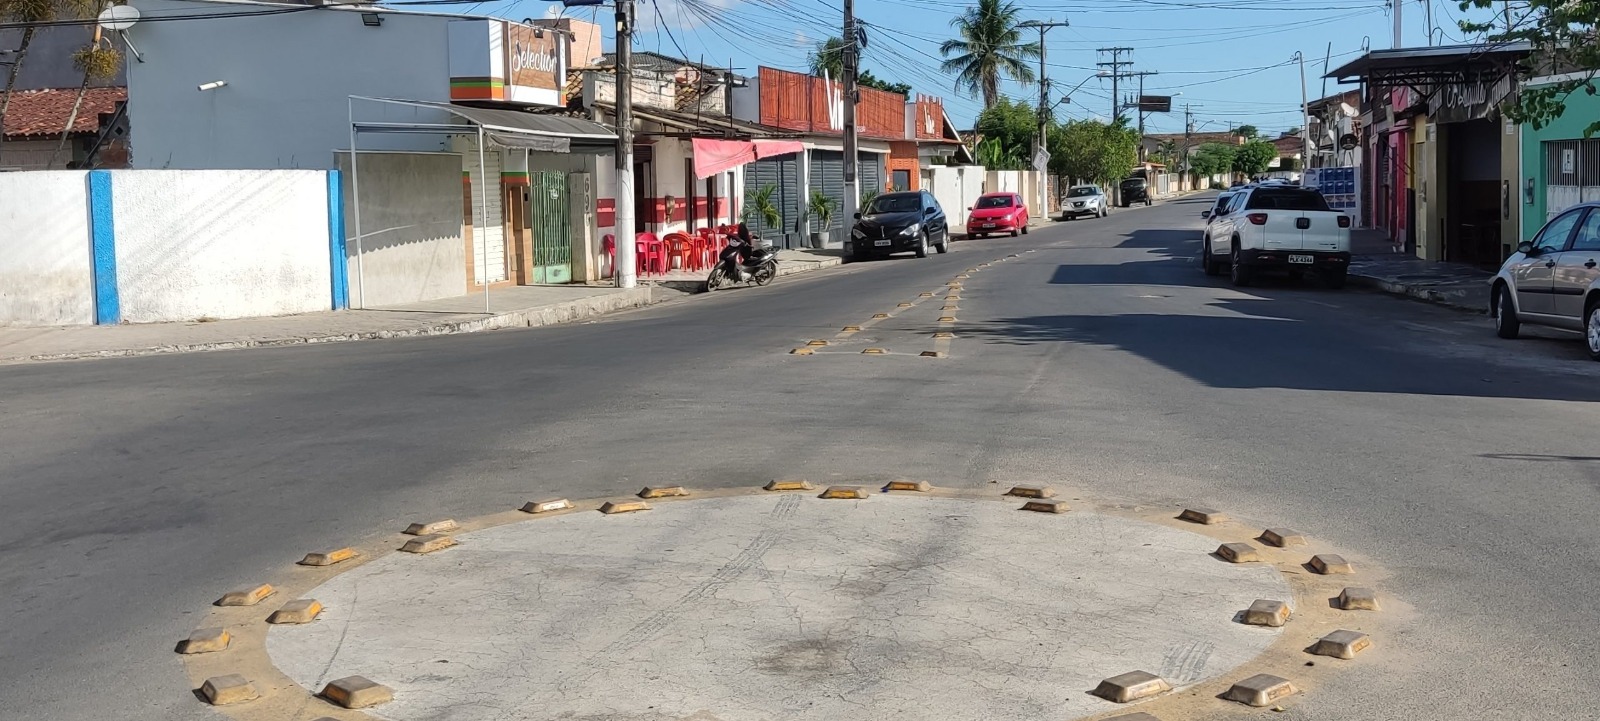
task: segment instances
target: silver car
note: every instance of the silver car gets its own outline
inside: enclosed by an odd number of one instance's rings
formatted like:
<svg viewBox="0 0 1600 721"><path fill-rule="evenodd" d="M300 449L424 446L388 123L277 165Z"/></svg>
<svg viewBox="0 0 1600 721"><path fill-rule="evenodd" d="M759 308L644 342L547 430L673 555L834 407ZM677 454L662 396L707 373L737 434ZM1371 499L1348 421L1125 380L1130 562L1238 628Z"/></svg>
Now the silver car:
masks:
<svg viewBox="0 0 1600 721"><path fill-rule="evenodd" d="M1600 361L1600 202L1588 202L1569 208L1548 222L1532 240L1519 244L1517 252L1507 259L1493 281L1490 304L1498 335L1503 338L1516 338L1523 322L1583 332L1590 358Z"/></svg>
<svg viewBox="0 0 1600 721"><path fill-rule="evenodd" d="M1067 220L1074 219L1080 216L1092 216L1103 217L1109 214L1109 199L1098 186L1092 185L1072 186L1062 204L1062 219Z"/></svg>

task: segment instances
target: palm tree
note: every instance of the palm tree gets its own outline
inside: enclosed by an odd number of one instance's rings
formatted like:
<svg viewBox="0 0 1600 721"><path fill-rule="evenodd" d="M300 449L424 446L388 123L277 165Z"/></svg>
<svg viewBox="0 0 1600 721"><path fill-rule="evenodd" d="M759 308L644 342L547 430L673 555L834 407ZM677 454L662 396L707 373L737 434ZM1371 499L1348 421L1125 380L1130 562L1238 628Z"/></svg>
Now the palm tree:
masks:
<svg viewBox="0 0 1600 721"><path fill-rule="evenodd" d="M1041 57L1038 43L1023 43L1018 17L1021 11L1014 3L997 0L978 0L978 5L950 21L960 38L945 41L940 47L940 54L947 58L940 67L944 72L956 75L955 89L975 96L981 93L986 108L993 106L1000 96L999 84L1003 75L1026 86L1035 81L1035 74L1026 61Z"/></svg>
<svg viewBox="0 0 1600 721"><path fill-rule="evenodd" d="M837 80L843 76L845 43L840 37L831 37L818 43L808 57L811 74L820 77L826 74L829 78Z"/></svg>
<svg viewBox="0 0 1600 721"><path fill-rule="evenodd" d="M80 112L85 96L92 82L100 82L115 76L122 59L121 53L106 41L100 28L97 24L92 30L92 42L72 54L72 59L75 67L83 72L83 78L70 113L65 122L59 144L47 167L52 168L66 150L72 134L72 129Z"/></svg>

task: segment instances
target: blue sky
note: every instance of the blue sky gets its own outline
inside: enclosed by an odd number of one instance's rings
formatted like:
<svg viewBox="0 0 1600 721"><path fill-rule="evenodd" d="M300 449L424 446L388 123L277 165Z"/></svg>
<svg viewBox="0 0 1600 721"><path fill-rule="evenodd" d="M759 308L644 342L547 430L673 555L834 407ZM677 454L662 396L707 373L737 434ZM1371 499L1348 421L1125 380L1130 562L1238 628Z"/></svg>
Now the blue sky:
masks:
<svg viewBox="0 0 1600 721"><path fill-rule="evenodd" d="M1184 102L1195 104L1196 124L1206 130L1226 130L1230 124L1251 124L1272 135L1300 124L1300 70L1290 59L1303 50L1308 97L1322 96L1324 57L1331 47L1333 68L1357 56L1365 45L1382 50L1392 46L1392 15L1384 0L1068 0L1051 3L1018 2L1026 19L1067 20L1071 27L1052 29L1047 36L1047 61L1054 99L1094 74L1096 61L1111 60L1095 51L1102 47L1133 47L1131 70L1156 71L1144 80L1146 94L1176 94L1173 113L1147 115L1146 132L1182 132ZM838 33L843 5L835 0L640 0L638 48L732 67L749 74L759 65L804 70L808 52L819 40ZM869 26L863 68L880 78L908 83L918 92L941 96L955 123L966 127L981 108L981 101L955 93L952 78L939 71L938 43L952 36L950 21L972 3L961 0L856 0L856 12ZM1111 111L1111 80L1094 77L1056 109L1057 117L1107 117ZM515 18L562 13L562 6L527 0L485 3L478 11ZM1457 0L1441 0L1433 4L1436 45L1459 42ZM1403 6L1404 39L1407 46L1428 45L1425 5L1412 0ZM603 25L611 49L610 8L576 7L564 12ZM1037 103L1037 90L1007 82L1003 93ZM1341 89L1328 80L1327 94Z"/></svg>

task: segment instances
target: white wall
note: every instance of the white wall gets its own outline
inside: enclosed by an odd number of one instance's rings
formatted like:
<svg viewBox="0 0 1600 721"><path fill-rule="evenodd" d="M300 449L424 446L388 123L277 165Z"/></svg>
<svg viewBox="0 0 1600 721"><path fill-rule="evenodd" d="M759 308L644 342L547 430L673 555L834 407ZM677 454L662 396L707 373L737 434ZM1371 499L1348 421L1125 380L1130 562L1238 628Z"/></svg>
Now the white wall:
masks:
<svg viewBox="0 0 1600 721"><path fill-rule="evenodd" d="M0 173L0 324L33 325L93 324L95 316L86 171L40 171L32 172Z"/></svg>
<svg viewBox="0 0 1600 721"><path fill-rule="evenodd" d="M143 62L127 62L133 168L331 168L333 149L349 148L348 95L449 102L449 79L446 28L450 18L384 13L381 27L363 26L361 8L348 10L331 7L272 15L179 22L141 22L127 32L128 39L141 51ZM447 122L446 112L356 102L357 120ZM146 18L162 14L235 13L247 5L154 0L132 0ZM430 135L362 135L361 149L444 151L445 137ZM198 84L224 80L227 86L200 93Z"/></svg>
<svg viewBox="0 0 1600 721"><path fill-rule="evenodd" d="M331 307L327 173L318 171L175 170L171 171L112 171L117 270L123 320L131 323L278 315L326 310Z"/></svg>
<svg viewBox="0 0 1600 721"><path fill-rule="evenodd" d="M969 215L968 209L985 190L986 170L981 166L925 166L922 171L923 187L932 193L944 209L952 225L964 227Z"/></svg>
<svg viewBox="0 0 1600 721"><path fill-rule="evenodd" d="M348 153L339 153L336 161L343 174L343 186L347 265L350 306L371 308L466 294L465 253L462 235L462 158L456 154L432 153L362 153L358 158L361 229L361 259L357 260L356 222Z"/></svg>

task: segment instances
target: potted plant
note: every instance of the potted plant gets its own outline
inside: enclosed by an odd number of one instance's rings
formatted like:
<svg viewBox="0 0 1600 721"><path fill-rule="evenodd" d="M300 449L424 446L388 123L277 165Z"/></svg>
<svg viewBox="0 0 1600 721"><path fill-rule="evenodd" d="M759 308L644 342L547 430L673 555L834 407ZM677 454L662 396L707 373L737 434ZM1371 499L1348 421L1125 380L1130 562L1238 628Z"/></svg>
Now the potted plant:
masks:
<svg viewBox="0 0 1600 721"><path fill-rule="evenodd" d="M828 237L835 208L835 201L820 191L813 191L808 206L808 212L813 223L811 229L811 248L824 248Z"/></svg>
<svg viewBox="0 0 1600 721"><path fill-rule="evenodd" d="M777 231L782 223L782 215L772 201L773 196L777 189L775 185L767 185L747 196L743 217L746 222L756 221L757 230L765 228Z"/></svg>

